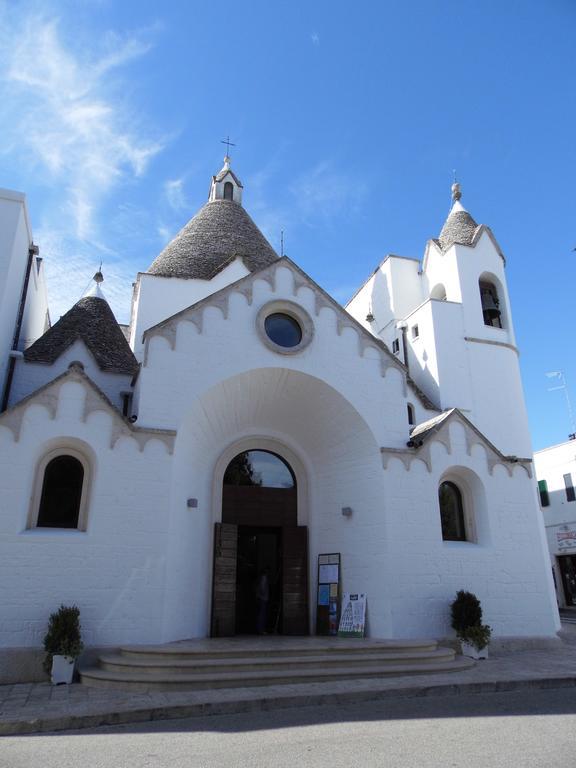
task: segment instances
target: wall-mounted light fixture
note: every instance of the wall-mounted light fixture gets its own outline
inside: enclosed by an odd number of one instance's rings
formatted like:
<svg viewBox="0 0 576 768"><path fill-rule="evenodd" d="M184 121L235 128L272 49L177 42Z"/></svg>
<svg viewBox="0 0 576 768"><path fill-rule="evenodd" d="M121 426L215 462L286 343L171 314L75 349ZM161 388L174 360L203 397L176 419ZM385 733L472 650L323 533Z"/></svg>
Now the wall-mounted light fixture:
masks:
<svg viewBox="0 0 576 768"><path fill-rule="evenodd" d="M191 498L187 499L187 507L190 508L197 508L198 506L198 499L196 498Z"/></svg>
<svg viewBox="0 0 576 768"><path fill-rule="evenodd" d="M350 507L344 507L341 509L341 513L344 517L348 518L351 517L353 513L353 509Z"/></svg>

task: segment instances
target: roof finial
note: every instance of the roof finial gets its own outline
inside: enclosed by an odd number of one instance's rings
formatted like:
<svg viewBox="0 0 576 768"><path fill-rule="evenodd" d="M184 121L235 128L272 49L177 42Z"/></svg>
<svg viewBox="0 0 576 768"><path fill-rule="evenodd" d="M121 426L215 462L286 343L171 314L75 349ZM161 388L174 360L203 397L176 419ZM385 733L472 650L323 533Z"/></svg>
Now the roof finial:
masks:
<svg viewBox="0 0 576 768"><path fill-rule="evenodd" d="M226 153L224 160L225 164L229 165L230 163L230 146L236 146L235 144L230 141L229 136L228 134L226 140L221 140L221 143L225 144L227 148Z"/></svg>
<svg viewBox="0 0 576 768"><path fill-rule="evenodd" d="M97 284L101 284L104 280L104 278L101 270L102 268L102 263L101 261L97 272L94 274L93 279Z"/></svg>
<svg viewBox="0 0 576 768"><path fill-rule="evenodd" d="M453 173L453 183L451 187L452 197L452 201L455 202L460 200L462 195L460 185L457 180L456 170L454 168Z"/></svg>

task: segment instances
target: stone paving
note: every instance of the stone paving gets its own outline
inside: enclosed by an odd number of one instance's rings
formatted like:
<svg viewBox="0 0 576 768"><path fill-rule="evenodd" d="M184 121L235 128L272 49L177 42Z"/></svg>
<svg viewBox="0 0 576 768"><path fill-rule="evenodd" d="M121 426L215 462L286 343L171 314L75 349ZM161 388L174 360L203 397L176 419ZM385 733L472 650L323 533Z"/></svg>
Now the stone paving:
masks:
<svg viewBox="0 0 576 768"><path fill-rule="evenodd" d="M44 732L134 722L212 714L223 714L274 709L415 696L451 695L532 688L574 688L576 693L576 627L565 626L562 633L563 642L553 649L492 653L491 658L466 671L362 680L344 680L327 683L315 683L215 690L135 693L84 686L76 683L70 686L53 686L48 683L31 683L0 686L0 735Z"/></svg>

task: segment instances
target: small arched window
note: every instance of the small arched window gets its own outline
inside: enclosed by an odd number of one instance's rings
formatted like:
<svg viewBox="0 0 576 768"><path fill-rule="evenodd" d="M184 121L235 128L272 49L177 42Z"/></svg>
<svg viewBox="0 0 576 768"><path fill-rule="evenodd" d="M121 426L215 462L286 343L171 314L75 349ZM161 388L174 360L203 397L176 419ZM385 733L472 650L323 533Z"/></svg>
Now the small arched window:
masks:
<svg viewBox="0 0 576 768"><path fill-rule="evenodd" d="M443 481L439 487L439 502L442 532L442 537L444 541L466 541L467 539L463 501L460 489L452 481Z"/></svg>
<svg viewBox="0 0 576 768"><path fill-rule="evenodd" d="M234 191L233 184L230 182L225 182L223 195L225 200L229 200L233 201L234 197Z"/></svg>
<svg viewBox="0 0 576 768"><path fill-rule="evenodd" d="M409 426L414 426L416 422L415 423L414 407L409 402L407 405L407 410L408 422Z"/></svg>
<svg viewBox="0 0 576 768"><path fill-rule="evenodd" d="M500 303L496 286L490 282L480 280L479 285L482 309L484 324L488 326L502 328L502 313L500 307Z"/></svg>
<svg viewBox="0 0 576 768"><path fill-rule="evenodd" d="M44 456L38 467L35 492L31 509L28 527L72 529L86 530L86 512L88 489L90 478L90 464L82 453L71 448L54 450Z"/></svg>

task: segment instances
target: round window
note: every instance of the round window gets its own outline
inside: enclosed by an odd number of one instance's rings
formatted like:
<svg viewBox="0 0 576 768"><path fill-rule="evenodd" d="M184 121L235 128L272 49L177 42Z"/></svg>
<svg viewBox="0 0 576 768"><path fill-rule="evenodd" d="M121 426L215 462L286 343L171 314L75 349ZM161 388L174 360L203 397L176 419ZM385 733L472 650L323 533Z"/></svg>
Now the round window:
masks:
<svg viewBox="0 0 576 768"><path fill-rule="evenodd" d="M302 329L299 323L292 317L283 313L273 313L266 317L264 323L265 332L270 340L279 346L289 348L298 346L302 340Z"/></svg>

